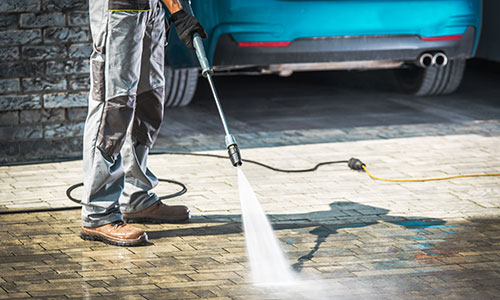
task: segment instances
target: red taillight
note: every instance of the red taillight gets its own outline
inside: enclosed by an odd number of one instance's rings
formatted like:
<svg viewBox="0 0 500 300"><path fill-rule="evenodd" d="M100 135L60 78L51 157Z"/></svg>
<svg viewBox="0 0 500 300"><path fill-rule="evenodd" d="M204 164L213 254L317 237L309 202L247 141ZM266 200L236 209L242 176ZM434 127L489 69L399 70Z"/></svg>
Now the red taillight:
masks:
<svg viewBox="0 0 500 300"><path fill-rule="evenodd" d="M424 41L445 41L458 40L462 38L464 36L462 35L451 35L447 36L443 36L427 37L419 37Z"/></svg>
<svg viewBox="0 0 500 300"><path fill-rule="evenodd" d="M281 42L238 42L238 46L241 47L286 47L290 45L292 43L288 41L283 41Z"/></svg>

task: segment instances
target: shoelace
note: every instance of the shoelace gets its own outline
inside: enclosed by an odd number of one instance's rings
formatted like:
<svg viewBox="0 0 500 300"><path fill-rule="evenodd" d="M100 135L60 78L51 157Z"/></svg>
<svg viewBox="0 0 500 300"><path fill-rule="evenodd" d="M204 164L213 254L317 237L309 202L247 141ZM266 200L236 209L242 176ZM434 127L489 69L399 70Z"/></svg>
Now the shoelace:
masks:
<svg viewBox="0 0 500 300"><path fill-rule="evenodd" d="M116 228L114 229L121 227L119 226L124 226L126 225L124 221L120 220L112 223L114 228Z"/></svg>

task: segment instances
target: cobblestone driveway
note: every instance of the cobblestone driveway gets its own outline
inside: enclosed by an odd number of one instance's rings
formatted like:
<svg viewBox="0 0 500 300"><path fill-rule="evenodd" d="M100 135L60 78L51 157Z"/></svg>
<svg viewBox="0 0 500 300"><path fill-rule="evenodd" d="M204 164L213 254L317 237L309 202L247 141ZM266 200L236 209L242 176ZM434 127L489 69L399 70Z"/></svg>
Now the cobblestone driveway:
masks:
<svg viewBox="0 0 500 300"><path fill-rule="evenodd" d="M392 183L373 181L365 173L349 170L346 165L325 166L312 173L287 174L274 172L246 163L244 169L272 223L291 265L300 272L316 274L325 285L330 299L500 299L500 177L472 178L423 183ZM290 84L271 78L255 79L255 86L231 80L219 86L231 126L241 145L244 158L257 160L281 168L308 168L321 161L342 160L358 156L374 174L394 178L441 176L468 173L500 173L500 110L498 102L498 72L486 76L473 67L458 94L449 97L417 99L397 94L384 87L387 77L337 74L338 85L316 75L301 77ZM150 157L150 166L159 177L179 180L187 184L188 193L171 201L189 205L194 216L190 223L175 225L146 225L151 246L124 248L81 240L78 236L80 224L80 210L51 212L0 214L0 299L295 299L264 292L250 284L242 231L235 169L224 159L159 154ZM17 212L24 209L74 206L64 196L68 186L81 181L81 161L0 167L0 212ZM167 113L166 127L156 146L156 151L200 151L225 155L225 151L208 151L223 148L219 120L205 103ZM162 184L155 190L161 195L176 191L176 186ZM226 101L245 90L240 102Z"/></svg>
<svg viewBox="0 0 500 300"><path fill-rule="evenodd" d="M292 174L277 173L246 163L244 169L272 222L291 264L299 271L318 274L326 283L332 299L494 299L500 296L500 178L473 178L439 182L398 184L372 181L366 174L349 170L345 165L326 166L314 173ZM65 299L69 298L172 299L276 299L249 284L243 234L241 229L235 171L226 160L185 156L155 155L150 158L150 164L159 177L177 179L187 184L190 192L174 201L190 205L194 216L191 223L179 225L145 225L152 244L146 247L122 248L81 240L78 236L80 222L79 211L0 215L0 298L38 298ZM309 167L318 161L344 159L354 156L362 159L374 174L391 177L421 177L476 172L498 172L500 168L499 148L500 140L497 134L484 134L490 124L478 134L463 134L247 149L243 151L243 158L260 160L281 168ZM68 185L80 181L80 161L5 167L0 167L1 201L4 211L26 207L72 205L65 199L64 192ZM175 187L162 184L156 191L161 194L172 192Z"/></svg>

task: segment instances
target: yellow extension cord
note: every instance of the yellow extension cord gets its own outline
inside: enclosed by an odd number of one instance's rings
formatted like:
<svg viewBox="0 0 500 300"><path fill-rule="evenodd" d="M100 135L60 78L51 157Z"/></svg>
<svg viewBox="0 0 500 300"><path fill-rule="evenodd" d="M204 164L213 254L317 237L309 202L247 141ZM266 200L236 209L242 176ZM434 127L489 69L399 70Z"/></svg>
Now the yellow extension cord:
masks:
<svg viewBox="0 0 500 300"><path fill-rule="evenodd" d="M459 175L444 177L434 178L412 179L390 179L378 177L371 174L367 169L365 165L361 166L365 172L373 179L378 180L392 182L423 182L434 181L447 180L460 178L475 177L489 177L500 176L500 173L484 174L471 174Z"/></svg>

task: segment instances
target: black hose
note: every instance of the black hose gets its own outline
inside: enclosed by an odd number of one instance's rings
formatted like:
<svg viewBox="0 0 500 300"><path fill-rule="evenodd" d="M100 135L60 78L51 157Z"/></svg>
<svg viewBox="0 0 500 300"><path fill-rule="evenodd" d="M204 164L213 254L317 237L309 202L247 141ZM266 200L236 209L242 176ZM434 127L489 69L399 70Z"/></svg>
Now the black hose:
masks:
<svg viewBox="0 0 500 300"><path fill-rule="evenodd" d="M303 173L315 171L321 166L332 164L348 163L348 160L331 161L325 162L321 162L317 164L313 167L308 169L299 169L291 170L275 168L273 167L257 161L246 159L242 159L243 162L254 164L268 169L273 171L285 173ZM227 159L227 156L211 154L200 153L178 152L155 152L155 154L179 155L192 156L211 157L216 158Z"/></svg>
<svg viewBox="0 0 500 300"><path fill-rule="evenodd" d="M333 164L348 163L348 161L346 160L333 161L323 162L317 164L313 167L308 169L298 169L292 170L280 169L269 166L259 162L258 161L248 160L243 159L244 162L251 163L264 167L273 171L287 173L300 173L311 172L315 171L321 166Z"/></svg>
<svg viewBox="0 0 500 300"><path fill-rule="evenodd" d="M75 189L83 186L83 183L78 183L70 186L66 191L66 196L75 203L80 204L77 206L58 207L50 208L52 207L32 209L10 210L0 211L0 215L28 213L43 212L49 212L70 210L81 209L81 200L74 198L71 194ZM276 172L289 173L303 173L316 171L321 166L333 164L348 163L348 160L331 161L318 163L314 167L306 169L299 169L289 170L276 168L254 160L242 159L243 162L254 164ZM178 181L167 179L161 179L160 177L159 182L166 182L180 186L182 188L177 192L159 197L160 200L168 199L180 196L186 193L187 189L185 185ZM223 159L227 159L227 156L200 153L178 152L155 152L154 154L181 155L188 156L209 157Z"/></svg>
<svg viewBox="0 0 500 300"><path fill-rule="evenodd" d="M81 200L76 199L71 196L72 191L77 188L83 186L83 183L79 183L71 186L66 190L66 196L72 201L78 204L81 204Z"/></svg>
<svg viewBox="0 0 500 300"><path fill-rule="evenodd" d="M79 206L75 206L57 207L49 207L43 208L29 209L9 210L0 211L0 215L20 214L25 213L29 213L48 212L63 211L70 210L81 209L81 208L80 204Z"/></svg>
<svg viewBox="0 0 500 300"><path fill-rule="evenodd" d="M159 178L158 181L163 182L167 182L173 184L175 184L181 187L181 188L182 189L177 192L163 196L159 197L159 200L162 200L176 197L181 195L187 192L187 188L183 183L173 180L167 179L163 179ZM83 183L79 183L71 186L66 190L66 196L72 201L78 204L81 204L81 200L75 198L71 196L72 191L79 187L83 187Z"/></svg>

